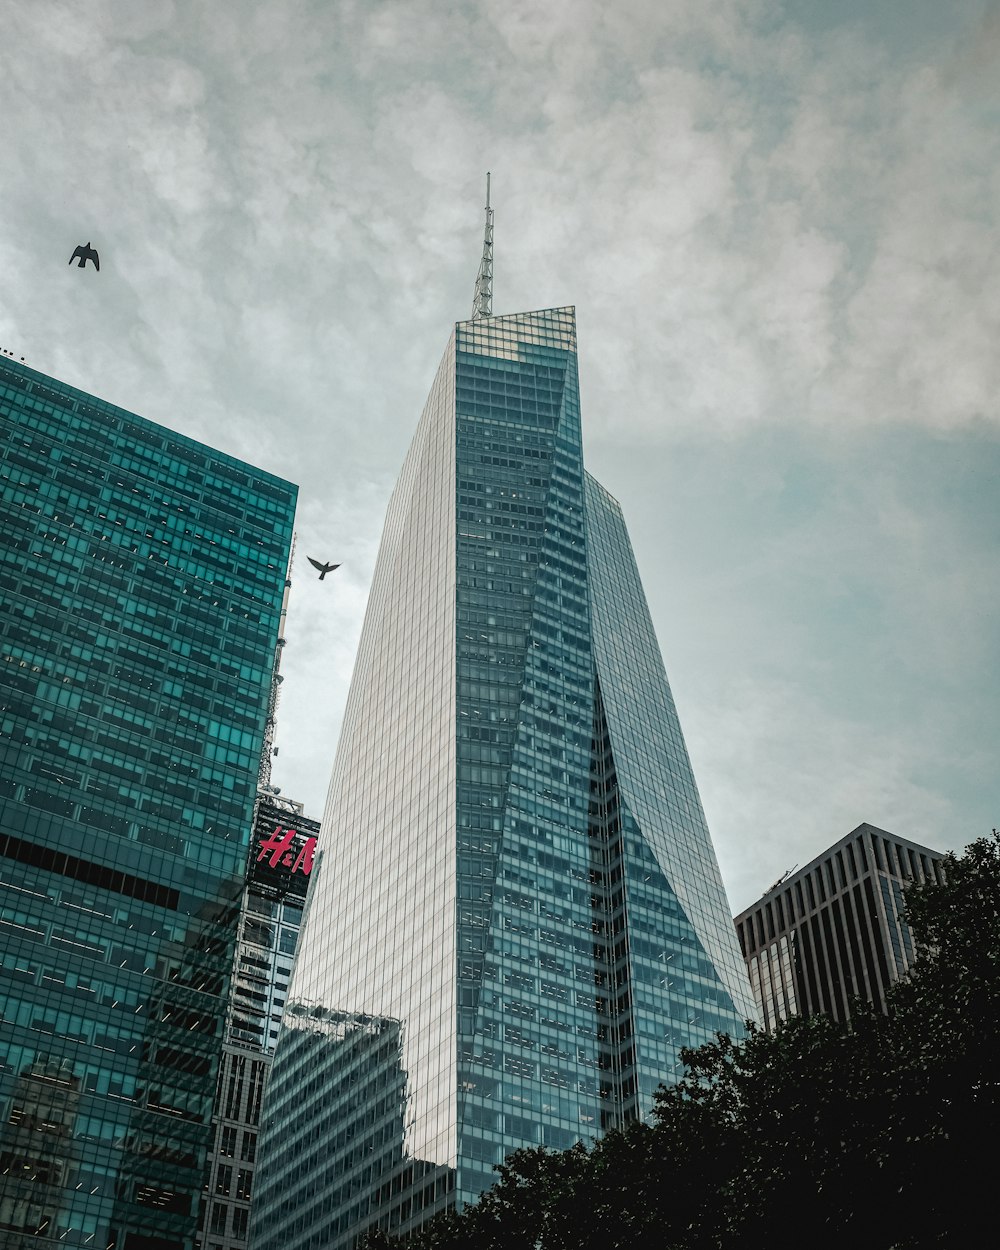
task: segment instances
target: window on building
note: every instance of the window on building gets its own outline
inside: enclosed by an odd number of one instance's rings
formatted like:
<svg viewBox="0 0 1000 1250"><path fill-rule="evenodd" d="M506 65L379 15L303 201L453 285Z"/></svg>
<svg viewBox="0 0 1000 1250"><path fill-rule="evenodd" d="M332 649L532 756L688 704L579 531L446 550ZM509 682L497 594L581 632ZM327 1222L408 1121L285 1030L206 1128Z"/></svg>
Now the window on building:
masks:
<svg viewBox="0 0 1000 1250"><path fill-rule="evenodd" d="M225 1111L226 1118L238 1118L243 1095L246 1063L246 1059L242 1056L233 1056L228 1084Z"/></svg>
<svg viewBox="0 0 1000 1250"><path fill-rule="evenodd" d="M253 1060L251 1068L247 1106L247 1121L254 1124L259 1124L263 1088L268 1064Z"/></svg>
<svg viewBox="0 0 1000 1250"><path fill-rule="evenodd" d="M230 1195L232 1185L233 1169L227 1165L220 1165L216 1177L215 1194L227 1197Z"/></svg>
<svg viewBox="0 0 1000 1250"><path fill-rule="evenodd" d="M220 1138L220 1142L219 1153L224 1157L232 1158L235 1157L236 1150L237 1130L233 1127L222 1127Z"/></svg>

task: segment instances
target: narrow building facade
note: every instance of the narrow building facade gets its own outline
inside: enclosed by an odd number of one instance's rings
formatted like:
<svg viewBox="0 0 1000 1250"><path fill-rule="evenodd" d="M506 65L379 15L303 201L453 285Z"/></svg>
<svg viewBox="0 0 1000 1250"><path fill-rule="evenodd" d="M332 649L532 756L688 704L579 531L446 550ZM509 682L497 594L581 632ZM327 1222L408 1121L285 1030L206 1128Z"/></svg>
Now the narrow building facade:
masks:
<svg viewBox="0 0 1000 1250"><path fill-rule="evenodd" d="M286 798L269 785L258 794L232 976L232 986L213 1117L214 1137L209 1159L201 1243L205 1250L245 1250L248 1244L249 1211L253 1195L262 1099L285 1005L303 911L315 856L319 823L305 816L301 804Z"/></svg>

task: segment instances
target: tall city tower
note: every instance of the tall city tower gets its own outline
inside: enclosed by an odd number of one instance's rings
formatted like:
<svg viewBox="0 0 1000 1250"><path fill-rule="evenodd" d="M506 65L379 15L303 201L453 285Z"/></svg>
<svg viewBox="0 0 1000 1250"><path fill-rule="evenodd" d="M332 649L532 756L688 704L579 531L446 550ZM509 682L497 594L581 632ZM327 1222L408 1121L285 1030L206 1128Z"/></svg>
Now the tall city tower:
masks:
<svg viewBox="0 0 1000 1250"><path fill-rule="evenodd" d="M656 1086L679 1076L678 1051L723 1030L737 1033L754 1008L711 841L619 505L582 467L575 312L567 307L508 316L486 315L477 290L477 316L456 325L392 496L328 795L318 863L265 1106L252 1232L254 1250L345 1247L374 1223L404 1233L444 1207L471 1202L496 1179L490 1170L516 1147L563 1147L648 1114Z"/></svg>

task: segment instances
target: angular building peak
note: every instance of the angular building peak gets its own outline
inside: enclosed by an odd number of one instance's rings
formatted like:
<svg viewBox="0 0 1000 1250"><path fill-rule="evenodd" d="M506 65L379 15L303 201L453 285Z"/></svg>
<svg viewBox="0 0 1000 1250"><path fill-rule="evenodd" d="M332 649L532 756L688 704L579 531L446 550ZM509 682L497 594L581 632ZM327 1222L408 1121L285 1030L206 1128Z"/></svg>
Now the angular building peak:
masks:
<svg viewBox="0 0 1000 1250"><path fill-rule="evenodd" d="M529 359L532 347L545 347L576 353L577 346L575 306L566 306L520 313L476 318L456 323L456 329L460 350L498 359Z"/></svg>
<svg viewBox="0 0 1000 1250"><path fill-rule="evenodd" d="M518 1146L566 1147L649 1114L657 1086L681 1075L679 1051L724 1031L737 1034L754 1009L721 880L620 508L583 468L574 309L559 308L458 323L445 352L390 504L324 816L323 845L265 1113L253 1240L255 1250L344 1249L375 1224L403 1234L447 1207L471 1202L496 1179L491 1169Z"/></svg>

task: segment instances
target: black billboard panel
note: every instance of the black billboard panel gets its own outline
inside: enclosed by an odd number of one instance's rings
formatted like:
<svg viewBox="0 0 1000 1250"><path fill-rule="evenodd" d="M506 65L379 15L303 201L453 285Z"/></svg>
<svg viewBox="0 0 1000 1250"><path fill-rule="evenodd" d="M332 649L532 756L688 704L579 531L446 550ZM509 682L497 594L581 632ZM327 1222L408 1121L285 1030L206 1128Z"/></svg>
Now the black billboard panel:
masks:
<svg viewBox="0 0 1000 1250"><path fill-rule="evenodd" d="M248 865L248 883L255 894L273 901L305 898L315 858L319 823L300 814L273 806L265 801L258 801Z"/></svg>

